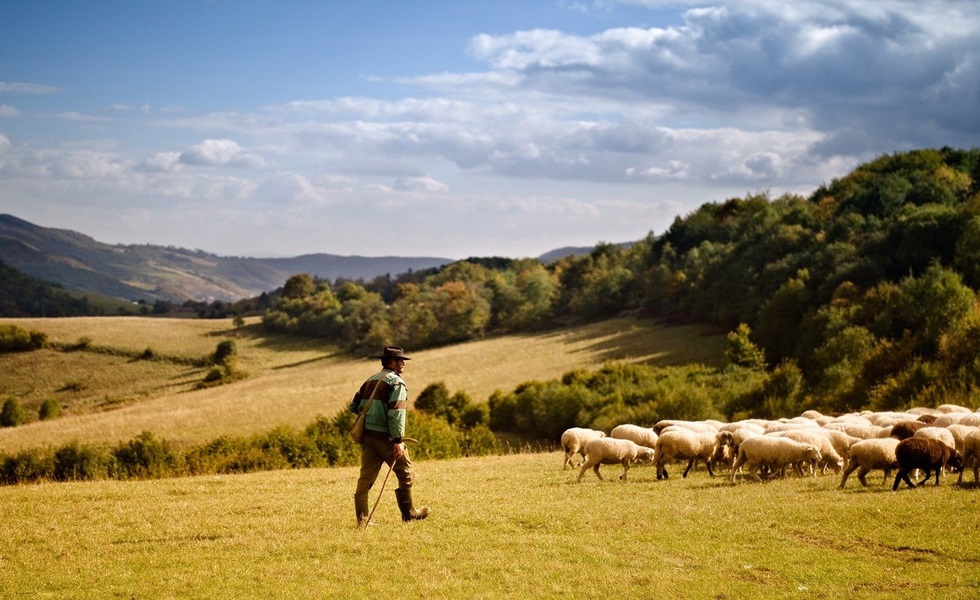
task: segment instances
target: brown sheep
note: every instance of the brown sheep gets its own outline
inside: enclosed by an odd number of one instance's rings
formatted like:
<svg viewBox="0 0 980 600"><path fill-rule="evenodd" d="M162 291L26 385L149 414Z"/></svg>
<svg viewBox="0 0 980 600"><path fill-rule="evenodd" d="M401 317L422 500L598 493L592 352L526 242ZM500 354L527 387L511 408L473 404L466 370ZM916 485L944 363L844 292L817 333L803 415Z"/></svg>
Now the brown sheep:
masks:
<svg viewBox="0 0 980 600"><path fill-rule="evenodd" d="M930 479L931 473L935 470L935 480L938 487L941 469L947 465L959 470L962 466L961 459L958 452L942 442L935 439L914 437L900 441L896 449L896 456L899 468L892 490L896 492L903 479L909 487L916 487L909 476L914 469L920 469L925 473L925 477L917 485L922 485Z"/></svg>
<svg viewBox="0 0 980 600"><path fill-rule="evenodd" d="M894 425L890 433L891 437L902 440L912 437L916 431L927 426L927 423L920 421L903 421Z"/></svg>

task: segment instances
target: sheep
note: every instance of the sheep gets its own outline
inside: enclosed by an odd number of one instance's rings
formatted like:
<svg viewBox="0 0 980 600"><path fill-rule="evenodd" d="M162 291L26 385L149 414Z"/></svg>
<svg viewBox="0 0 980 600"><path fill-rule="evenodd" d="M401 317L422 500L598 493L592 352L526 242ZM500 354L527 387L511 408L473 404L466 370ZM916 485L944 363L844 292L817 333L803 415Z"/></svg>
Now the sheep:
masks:
<svg viewBox="0 0 980 600"><path fill-rule="evenodd" d="M653 427L653 431L659 436L665 428L673 426L682 427L689 430L701 433L711 433L719 431L719 423L711 421L699 421L669 420L665 419L657 422Z"/></svg>
<svg viewBox="0 0 980 600"><path fill-rule="evenodd" d="M969 408L958 405L952 404L943 404L935 408L941 413L947 414L956 413L970 413L975 412Z"/></svg>
<svg viewBox="0 0 980 600"><path fill-rule="evenodd" d="M822 432L830 430L820 430L812 431L808 429L797 430L782 432L776 435L789 438L799 442L807 443L816 446L820 451L822 458L820 465L824 469L828 466L832 466L835 471L839 471L843 466L844 462L840 454L838 453L829 436Z"/></svg>
<svg viewBox="0 0 980 600"><path fill-rule="evenodd" d="M980 429L976 429L965 436L963 440L962 463L962 467L959 474L958 483L962 483L963 479L963 475L967 467L972 466L974 477L974 485L980 484L980 452Z"/></svg>
<svg viewBox="0 0 980 600"><path fill-rule="evenodd" d="M891 470L899 467L895 453L895 449L900 442L897 438L884 438L862 439L851 445L849 451L849 459L846 467L843 472L839 488L844 489L847 479L853 471L858 470L857 476L863 487L868 486L865 476L872 470L883 470L886 481Z"/></svg>
<svg viewBox="0 0 980 600"><path fill-rule="evenodd" d="M843 431L831 429L823 429L821 432L829 438L835 450L838 454L846 463L849 458L850 449L854 444L862 439L849 435Z"/></svg>
<svg viewBox="0 0 980 600"><path fill-rule="evenodd" d="M957 423L962 425L973 426L980 426L980 413L970 413L968 414L964 414Z"/></svg>
<svg viewBox="0 0 980 600"><path fill-rule="evenodd" d="M899 470L891 490L896 491L903 479L910 488L916 487L909 476L914 469L922 469L925 473L925 477L919 482L920 486L930 479L931 473L935 470L935 484L939 485L940 473L944 467L948 465L954 468L962 467L961 458L955 449L936 439L914 437L900 441L896 449L896 456L899 466Z"/></svg>
<svg viewBox="0 0 980 600"><path fill-rule="evenodd" d="M926 423L916 420L906 420L895 424L892 428L890 436L900 440L906 439L913 436L918 430L928 426Z"/></svg>
<svg viewBox="0 0 980 600"><path fill-rule="evenodd" d="M934 439L940 441L955 450L956 446L955 439L952 432L945 427L927 426L916 431L913 436L915 438L921 438Z"/></svg>
<svg viewBox="0 0 980 600"><path fill-rule="evenodd" d="M584 448L587 442L593 439L598 439L606 436L605 432L587 428L573 427L564 431L561 437L561 446L564 452L563 470L571 464L572 456L577 453L584 457Z"/></svg>
<svg viewBox="0 0 980 600"><path fill-rule="evenodd" d="M967 413L954 412L950 413L946 413L938 415L931 424L932 426L939 427L946 427L952 424L959 423L964 418L968 416Z"/></svg>
<svg viewBox="0 0 980 600"><path fill-rule="evenodd" d="M947 426L947 428L953 436L956 450L962 454L965 452L964 444L966 436L974 431L980 429L980 427L977 427L958 423Z"/></svg>
<svg viewBox="0 0 980 600"><path fill-rule="evenodd" d="M605 464L622 464L625 470L619 479L626 481L629 468L632 463L640 460L652 461L654 456L654 450L637 444L629 440L618 439L607 437L590 440L584 447L585 460L582 465L577 479L579 483L586 472L591 467L598 478L604 480L599 471L600 465Z"/></svg>
<svg viewBox="0 0 980 600"><path fill-rule="evenodd" d="M772 472L779 470L784 472L786 466L793 465L802 478L802 472L798 464L804 461L815 461L819 462L822 458L818 447L811 444L802 443L786 437L766 436L757 436L746 439L739 445L738 454L731 471L731 482L734 483L738 469L747 464L750 472L756 480L761 480L757 470L764 465Z"/></svg>
<svg viewBox="0 0 980 600"><path fill-rule="evenodd" d="M684 478L698 460L704 461L710 476L714 476L712 463L718 447L723 444L734 446L732 432L700 433L679 428L673 429L664 429L657 441L656 448L656 457L657 479L669 478L665 465L669 462L675 460L687 460L688 464L683 474Z"/></svg>
<svg viewBox="0 0 980 600"><path fill-rule="evenodd" d="M844 432L853 437L864 439L880 438L889 436L891 431L891 427L882 427L871 425L863 426L837 422L823 426L827 429L836 429Z"/></svg>
<svg viewBox="0 0 980 600"><path fill-rule="evenodd" d="M643 427L631 424L621 424L612 429L608 437L619 439L628 439L640 445L653 449L655 447L658 435L654 433L652 428Z"/></svg>

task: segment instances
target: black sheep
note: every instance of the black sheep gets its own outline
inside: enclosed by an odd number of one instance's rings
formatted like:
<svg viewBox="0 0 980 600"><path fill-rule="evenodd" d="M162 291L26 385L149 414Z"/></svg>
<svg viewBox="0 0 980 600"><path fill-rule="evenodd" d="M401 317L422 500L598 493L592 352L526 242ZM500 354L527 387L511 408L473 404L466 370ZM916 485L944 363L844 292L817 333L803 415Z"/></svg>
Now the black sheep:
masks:
<svg viewBox="0 0 980 600"><path fill-rule="evenodd" d="M908 475L915 469L921 469L926 475L919 483L920 486L930 479L931 473L935 471L936 486L939 485L940 472L944 466L948 465L956 469L961 469L961 458L957 452L942 442L934 439L912 437L901 441L895 449L899 469L893 487L893 491L897 490L901 481L905 481L909 487L916 487Z"/></svg>

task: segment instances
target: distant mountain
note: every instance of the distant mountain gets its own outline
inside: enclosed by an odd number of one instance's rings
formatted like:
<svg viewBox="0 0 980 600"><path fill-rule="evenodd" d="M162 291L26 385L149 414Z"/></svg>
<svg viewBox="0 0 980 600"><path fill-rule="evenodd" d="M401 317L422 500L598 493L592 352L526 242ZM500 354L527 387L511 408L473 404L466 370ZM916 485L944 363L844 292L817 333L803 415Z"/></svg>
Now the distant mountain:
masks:
<svg viewBox="0 0 980 600"><path fill-rule="evenodd" d="M109 245L74 231L41 227L10 215L0 214L0 260L30 276L74 290L130 300L182 302L186 300L214 300L231 301L255 296L282 286L289 277L298 273L306 273L331 281L341 278L370 280L376 277L429 269L451 263L453 259L433 257L372 257L314 254L288 258L258 258L224 257L204 252L166 246L140 245Z"/></svg>

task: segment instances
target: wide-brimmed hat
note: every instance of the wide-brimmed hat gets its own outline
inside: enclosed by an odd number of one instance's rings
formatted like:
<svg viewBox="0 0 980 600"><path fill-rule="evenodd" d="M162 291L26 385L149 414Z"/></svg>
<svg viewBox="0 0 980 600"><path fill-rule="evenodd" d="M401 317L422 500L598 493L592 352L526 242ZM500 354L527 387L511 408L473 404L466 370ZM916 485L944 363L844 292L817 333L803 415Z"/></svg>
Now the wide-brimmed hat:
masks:
<svg viewBox="0 0 980 600"><path fill-rule="evenodd" d="M374 356L373 358L383 359L392 358L407 360L412 360L404 354L403 348L396 346L386 346L383 350L382 354Z"/></svg>

